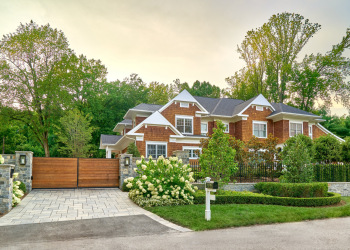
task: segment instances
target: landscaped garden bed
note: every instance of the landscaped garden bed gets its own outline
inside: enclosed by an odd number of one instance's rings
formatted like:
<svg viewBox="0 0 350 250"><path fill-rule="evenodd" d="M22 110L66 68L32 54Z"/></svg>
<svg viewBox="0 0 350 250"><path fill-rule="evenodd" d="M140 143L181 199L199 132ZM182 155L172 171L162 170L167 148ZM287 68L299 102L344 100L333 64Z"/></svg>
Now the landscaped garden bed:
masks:
<svg viewBox="0 0 350 250"><path fill-rule="evenodd" d="M347 203L342 206L312 207L299 207L272 205L250 204L239 204L211 205L211 221L205 221L205 205L192 205L168 207L158 207L146 208L150 211L169 221L196 231L223 228L267 224L291 222L320 219L342 217L350 216L350 197L341 197L342 203Z"/></svg>

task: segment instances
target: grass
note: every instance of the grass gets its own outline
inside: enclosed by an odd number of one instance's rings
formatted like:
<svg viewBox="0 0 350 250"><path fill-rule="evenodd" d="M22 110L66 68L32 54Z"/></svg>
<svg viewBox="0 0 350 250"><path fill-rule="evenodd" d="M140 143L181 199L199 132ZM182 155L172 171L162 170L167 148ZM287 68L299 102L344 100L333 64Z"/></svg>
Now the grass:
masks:
<svg viewBox="0 0 350 250"><path fill-rule="evenodd" d="M346 204L342 206L326 207L292 207L272 205L240 204L218 205L211 205L212 216L211 221L205 221L205 205L193 205L166 207L158 207L146 208L151 212L156 214L163 218L181 226L189 228L195 231L208 230L213 229L246 226L253 225L268 224L320 219L350 216L350 197L342 197L342 200L346 202Z"/></svg>

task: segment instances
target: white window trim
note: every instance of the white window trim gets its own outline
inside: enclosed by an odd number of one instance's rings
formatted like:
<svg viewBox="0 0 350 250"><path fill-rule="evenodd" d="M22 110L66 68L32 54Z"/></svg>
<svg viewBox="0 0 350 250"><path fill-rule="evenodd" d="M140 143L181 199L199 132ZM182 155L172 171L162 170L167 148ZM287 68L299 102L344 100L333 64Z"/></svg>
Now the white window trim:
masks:
<svg viewBox="0 0 350 250"><path fill-rule="evenodd" d="M289 119L289 137L293 137L291 135L291 123L297 124L301 124L301 134L303 134L303 122L297 121L290 121Z"/></svg>
<svg viewBox="0 0 350 250"><path fill-rule="evenodd" d="M200 147L192 146L183 146L183 151L186 150L200 150L198 151L202 152L202 149ZM196 157L189 157L189 159L197 159L200 157L194 158Z"/></svg>
<svg viewBox="0 0 350 250"><path fill-rule="evenodd" d="M180 102L180 107L185 108L189 108L189 103L185 102Z"/></svg>
<svg viewBox="0 0 350 250"><path fill-rule="evenodd" d="M149 157L148 152L148 146L149 144L154 145L164 145L166 146L165 149L166 155L164 157L166 158L167 156L167 142L153 141L146 141L146 155L147 159Z"/></svg>
<svg viewBox="0 0 350 250"><path fill-rule="evenodd" d="M193 135L194 126L193 117L194 116L192 116L176 115L175 118L175 126L177 129L177 119L191 119L192 121L192 129L191 133L182 133L180 130L180 133L184 134Z"/></svg>
<svg viewBox="0 0 350 250"><path fill-rule="evenodd" d="M208 122L201 122L201 134L207 134L208 132ZM202 124L206 124L207 128L207 130L206 131L202 131Z"/></svg>
<svg viewBox="0 0 350 250"><path fill-rule="evenodd" d="M308 125L309 132L308 130L309 134L309 136L312 140L313 138L313 125ZM311 129L310 130L310 128L311 128ZM311 136L310 137L310 135L311 135Z"/></svg>
<svg viewBox="0 0 350 250"><path fill-rule="evenodd" d="M224 131L224 133L229 133L229 129L230 131L229 127L229 123L225 122L222 123L226 126L227 124L227 130Z"/></svg>
<svg viewBox="0 0 350 250"><path fill-rule="evenodd" d="M264 106L261 106L257 105L256 108L257 111L264 111Z"/></svg>
<svg viewBox="0 0 350 250"><path fill-rule="evenodd" d="M256 137L259 138L264 138L266 139L268 134L268 130L267 121L253 121L252 124L252 135L255 136L254 133L254 124L262 124L266 125L266 136L264 137Z"/></svg>

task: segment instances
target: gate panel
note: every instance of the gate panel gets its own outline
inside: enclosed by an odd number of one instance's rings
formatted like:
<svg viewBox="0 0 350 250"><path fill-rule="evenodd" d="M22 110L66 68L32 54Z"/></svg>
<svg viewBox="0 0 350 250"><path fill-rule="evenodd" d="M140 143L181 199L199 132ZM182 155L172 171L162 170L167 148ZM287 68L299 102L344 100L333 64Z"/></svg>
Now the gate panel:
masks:
<svg viewBox="0 0 350 250"><path fill-rule="evenodd" d="M32 173L33 177L32 186L34 188L77 188L77 158L55 158L37 157L33 157L33 166Z"/></svg>
<svg viewBox="0 0 350 250"><path fill-rule="evenodd" d="M79 168L78 187L119 187L119 159L101 159L83 158L79 158Z"/></svg>

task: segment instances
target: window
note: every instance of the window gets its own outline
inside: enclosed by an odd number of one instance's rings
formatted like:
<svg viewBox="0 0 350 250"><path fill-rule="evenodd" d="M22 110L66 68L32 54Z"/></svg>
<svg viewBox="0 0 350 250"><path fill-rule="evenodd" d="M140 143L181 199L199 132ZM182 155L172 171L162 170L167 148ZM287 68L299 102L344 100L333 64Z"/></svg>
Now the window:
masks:
<svg viewBox="0 0 350 250"><path fill-rule="evenodd" d="M180 103L180 107L187 108L189 108L189 103L181 102Z"/></svg>
<svg viewBox="0 0 350 250"><path fill-rule="evenodd" d="M290 122L290 137L292 137L298 134L302 134L302 123L300 123Z"/></svg>
<svg viewBox="0 0 350 250"><path fill-rule="evenodd" d="M309 136L312 140L313 136L312 125L309 125Z"/></svg>
<svg viewBox="0 0 350 250"><path fill-rule="evenodd" d="M148 143L147 141L146 146L147 157L152 156L152 158L157 158L160 156L168 157L167 156L167 144L165 143L160 143L152 142Z"/></svg>
<svg viewBox="0 0 350 250"><path fill-rule="evenodd" d="M264 109L264 107L262 106L256 106L256 110L259 111L263 111Z"/></svg>
<svg viewBox="0 0 350 250"><path fill-rule="evenodd" d="M189 152L189 158L192 159L197 159L199 158L198 153L199 152L201 152L201 148L191 147L183 147L183 150Z"/></svg>
<svg viewBox="0 0 350 250"><path fill-rule="evenodd" d="M176 127L181 133L186 134L193 134L193 125L192 127L193 121L193 117L185 117L177 116L176 119Z"/></svg>
<svg viewBox="0 0 350 250"><path fill-rule="evenodd" d="M224 123L225 127L225 131L223 132L228 133L229 133L229 124L228 123Z"/></svg>
<svg viewBox="0 0 350 250"><path fill-rule="evenodd" d="M259 138L267 138L267 122L253 121L253 135Z"/></svg>
<svg viewBox="0 0 350 250"><path fill-rule="evenodd" d="M208 132L208 124L206 123L201 123L201 135L202 135L206 136Z"/></svg>

